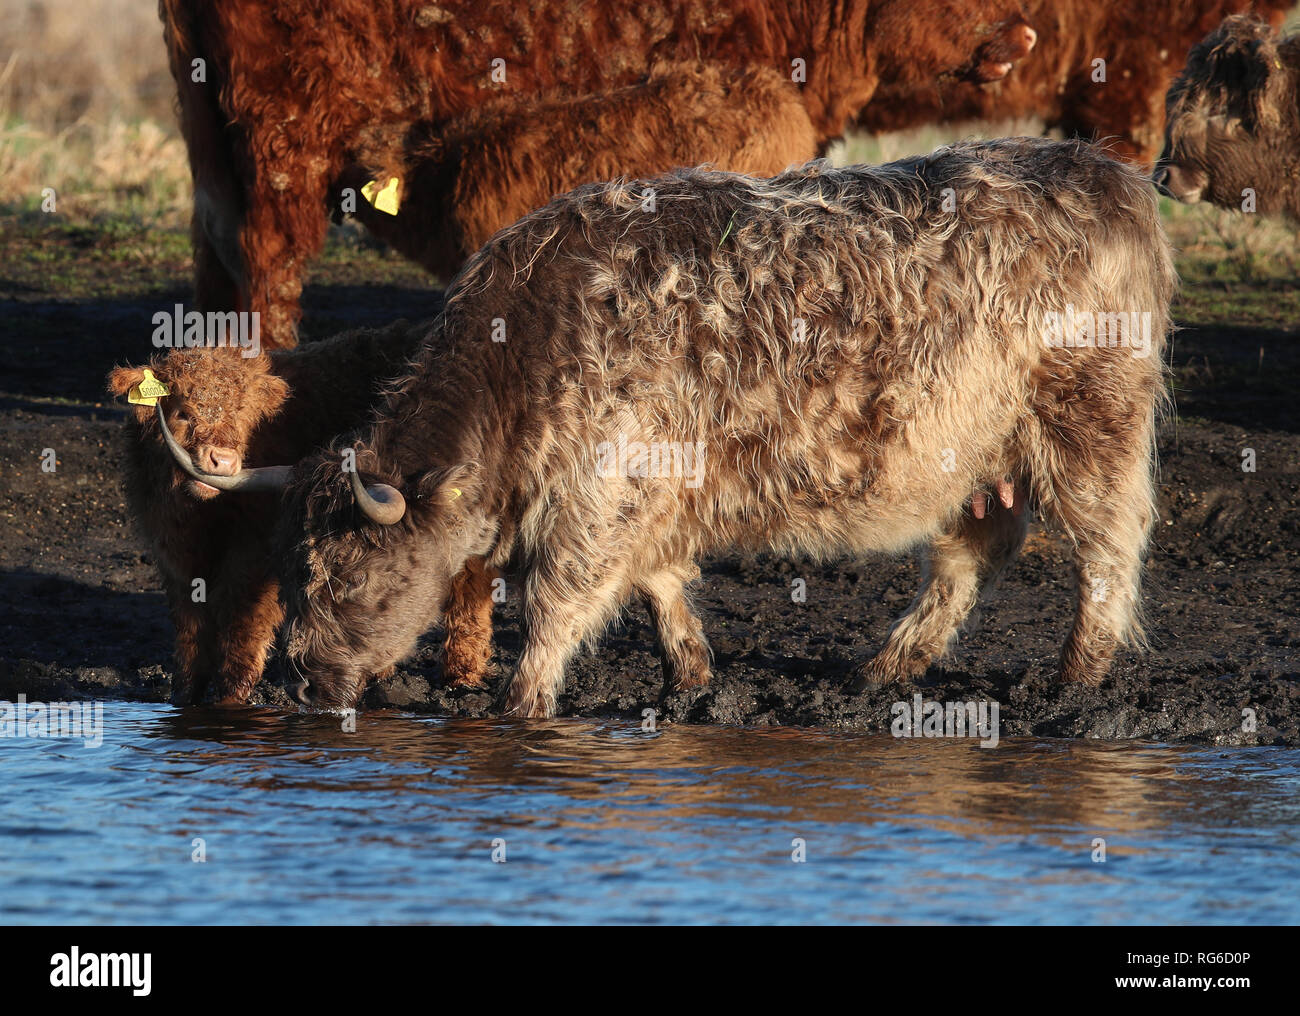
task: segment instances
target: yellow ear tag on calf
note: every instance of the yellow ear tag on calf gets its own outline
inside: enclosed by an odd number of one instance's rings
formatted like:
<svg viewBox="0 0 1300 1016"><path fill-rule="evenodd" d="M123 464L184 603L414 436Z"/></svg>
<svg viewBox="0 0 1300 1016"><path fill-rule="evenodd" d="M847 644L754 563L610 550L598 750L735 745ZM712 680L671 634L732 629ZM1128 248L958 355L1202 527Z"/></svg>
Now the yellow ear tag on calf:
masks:
<svg viewBox="0 0 1300 1016"><path fill-rule="evenodd" d="M143 379L128 391L128 402L131 404L156 407L159 399L170 394L169 390L165 384L158 380L149 368L144 368L143 373Z"/></svg>
<svg viewBox="0 0 1300 1016"><path fill-rule="evenodd" d="M381 187L378 180L371 181L362 187L362 194L373 207L387 214L395 216L399 208L399 178L393 176Z"/></svg>
<svg viewBox="0 0 1300 1016"><path fill-rule="evenodd" d="M451 488L452 500L460 497L462 493L459 488Z"/></svg>

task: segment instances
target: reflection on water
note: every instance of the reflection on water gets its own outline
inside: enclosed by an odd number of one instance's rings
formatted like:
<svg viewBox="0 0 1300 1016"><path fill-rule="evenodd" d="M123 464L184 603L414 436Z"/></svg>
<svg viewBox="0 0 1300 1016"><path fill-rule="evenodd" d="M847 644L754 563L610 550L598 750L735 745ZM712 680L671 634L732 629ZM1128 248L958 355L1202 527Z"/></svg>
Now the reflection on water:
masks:
<svg viewBox="0 0 1300 1016"><path fill-rule="evenodd" d="M270 710L219 712L108 702L104 747L90 751L73 742L0 739L0 919L16 922L711 922L1284 922L1300 921L1299 751L1273 749L1215 750L1112 743L1006 740L990 751L969 742L907 740L808 730L675 727L653 733L581 722L444 721L387 714L362 714L357 733L343 733L336 717L281 714ZM1097 839L1105 840L1105 863L1093 861ZM797 839L806 861L793 862Z"/></svg>

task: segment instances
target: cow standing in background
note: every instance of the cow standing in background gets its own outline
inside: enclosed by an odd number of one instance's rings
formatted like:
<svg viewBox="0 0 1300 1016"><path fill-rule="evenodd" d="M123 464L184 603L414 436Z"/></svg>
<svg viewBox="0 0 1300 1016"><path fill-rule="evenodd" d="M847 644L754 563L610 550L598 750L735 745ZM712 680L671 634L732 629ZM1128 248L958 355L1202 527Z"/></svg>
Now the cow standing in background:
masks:
<svg viewBox="0 0 1300 1016"><path fill-rule="evenodd" d="M1163 354L1176 279L1148 180L1085 144L1016 139L958 146L878 168L813 165L768 180L706 171L579 188L496 235L449 287L439 334L369 425L297 464L276 537L283 574L287 652L304 678L300 700L327 708L354 705L371 675L408 655L465 560L479 556L518 575L525 643L505 701L515 715L553 715L567 662L582 641L595 639L629 596L651 606L669 688L696 687L710 680L708 646L685 593L700 555L738 547L802 552L817 557L930 546L924 587L877 654L857 671L863 685L919 675L948 649L981 593L1020 550L1028 515L1001 506L979 521L963 510L969 491L1005 475L1071 538L1079 586L1074 623L1061 655L1063 680L1099 683L1119 642L1136 636L1143 549L1154 518L1155 420L1166 394ZM349 448L368 477L339 469ZM638 196L648 186L658 197L649 211ZM491 341L499 320L507 323L507 342Z"/></svg>
<svg viewBox="0 0 1300 1016"><path fill-rule="evenodd" d="M1204 200L1224 208L1283 214L1300 223L1300 35L1280 39L1266 23L1252 18L1229 18L1191 52L1186 67L1169 92L1165 148L1155 174L1156 185L1179 201L1191 203Z"/></svg>
<svg viewBox="0 0 1300 1016"><path fill-rule="evenodd" d="M943 77L996 81L1033 45L1033 34L1019 16L1019 0L652 0L622 6L595 0L519 5L511 0L338 0L325 4L293 0L230 0L208 4L159 0L171 70L179 88L180 118L196 187L193 223L197 299L201 309L258 311L266 347L294 345L303 275L323 245L328 215L341 204L337 183L349 166L384 175L401 162L414 132L427 137L490 101L557 103L637 84L657 65L696 60L726 73L762 67L781 75L803 106L819 147L834 139L885 82L903 93ZM683 123L742 118L750 108L742 91L675 111ZM579 125L554 122L552 157L560 161ZM663 152L662 170L675 158L696 165L710 152ZM608 137L612 151L636 147L636 139ZM753 171L742 149L728 169ZM783 163L798 162L808 153L792 149Z"/></svg>
<svg viewBox="0 0 1300 1016"><path fill-rule="evenodd" d="M1227 15L1252 10L1276 26L1295 0L1024 0L1024 17L1037 32L1038 44L1032 57L1004 80L981 88L952 78L938 81L933 86L899 92L885 81L858 119L859 126L871 131L900 130L926 123L1040 117L1048 127L1105 143L1112 154L1149 169L1159 152L1164 128L1165 96L1188 51Z"/></svg>

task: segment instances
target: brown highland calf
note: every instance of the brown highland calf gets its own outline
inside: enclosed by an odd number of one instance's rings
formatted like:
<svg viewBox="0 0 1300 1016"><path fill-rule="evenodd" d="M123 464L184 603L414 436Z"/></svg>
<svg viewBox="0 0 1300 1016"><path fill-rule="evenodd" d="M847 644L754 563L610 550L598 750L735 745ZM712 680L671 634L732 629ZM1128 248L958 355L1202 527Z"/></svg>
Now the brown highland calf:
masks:
<svg viewBox="0 0 1300 1016"><path fill-rule="evenodd" d="M275 489L217 491L246 466L292 460L366 420L388 379L404 374L430 327L402 322L377 330L362 329L293 350L243 360L235 351L213 349L179 350L154 358L149 367L172 392L160 405L179 444L210 483L185 476L168 450L153 407L132 406L127 418L125 489L128 507L159 569L176 631L176 665L172 700L186 704L209 698L222 703L245 702L263 672L267 654L283 616L270 544L280 500ZM491 620L490 579L479 561L471 561L453 587L447 609L446 676L455 683L480 684L490 652ZM142 367L118 367L109 375L109 389L121 396L143 379ZM194 579L204 580L203 597L196 603Z"/></svg>
<svg viewBox="0 0 1300 1016"><path fill-rule="evenodd" d="M646 0L628 5L589 0L520 5L512 0L334 0L326 4L296 0L228 0L213 4L160 0L160 11L195 187L193 226L197 299L201 309L260 311L263 342L269 349L294 344L303 274L324 243L328 214L339 206L338 180L351 167L378 175L400 164L414 137L457 136L451 123L490 102L521 108L538 100L550 106L639 84L655 66L699 61L722 77L754 67L779 75L823 145L838 135L885 81L901 95L943 76L985 82L1005 76L1034 43L1016 0ZM699 138L702 126L760 112L737 90L699 89L673 119L684 133ZM578 119L553 121L549 161L559 163L584 127ZM655 171L706 161L717 149L711 143L702 150L665 152ZM548 199L553 178L510 178L511 187L525 186L535 206ZM760 172L773 166L770 150L751 166L744 146L731 150L737 161L721 168ZM610 135L604 141L614 153L645 144L636 136ZM801 138L777 163L786 166L806 156ZM653 137L664 138L664 124L643 120Z"/></svg>
<svg viewBox="0 0 1300 1016"><path fill-rule="evenodd" d="M1165 149L1154 177L1158 187L1180 201L1191 203L1204 200L1225 208L1284 214L1300 222L1300 36L1279 39L1263 21L1234 16L1223 23L1191 52L1186 67L1169 91Z"/></svg>
<svg viewBox="0 0 1300 1016"><path fill-rule="evenodd" d="M449 278L495 233L556 196L587 182L652 176L676 166L742 167L754 175L769 176L815 157L818 139L806 110L787 77L767 68L740 71L701 65L659 67L647 81L593 96L526 103L497 101L440 129L414 135L399 164L376 172L355 167L344 173L339 185L358 189L372 177L401 179L402 202L396 217L358 200L355 217L397 251L444 278ZM689 109L713 109L708 120L688 116Z"/></svg>
<svg viewBox="0 0 1300 1016"><path fill-rule="evenodd" d="M524 647L505 700L512 714L552 715L568 660L582 641L594 639L630 595L650 605L670 688L707 683L710 651L684 591L701 554L739 547L829 556L930 546L923 589L858 679L872 684L919 674L947 650L979 594L1019 551L1028 517L1001 506L979 521L963 510L968 493L1005 475L1072 538L1080 594L1060 665L1063 679L1096 684L1107 672L1117 643L1135 635L1143 549L1152 523L1155 414L1165 398L1163 357L1175 276L1148 180L1083 143L1014 139L953 147L878 168L813 165L767 180L705 170L577 189L493 237L449 288L440 332L368 425L299 463L287 491L276 537L287 613L286 651L306 680L296 693L306 704L342 708L356 703L368 678L406 656L466 561L477 555L514 572L523 598ZM369 478L339 469L350 448ZM658 195L653 211L641 204L647 186Z"/></svg>
<svg viewBox="0 0 1300 1016"><path fill-rule="evenodd" d="M929 86L898 93L885 81L857 120L859 125L871 131L899 130L923 123L1038 117L1050 128L1103 142L1112 154L1149 168L1161 148L1166 93L1188 50L1226 15L1252 10L1278 25L1295 0L1024 0L1024 18L1037 31L1038 43L1033 55L1003 81L982 87L963 80L941 79ZM1104 80L1099 80L1098 60L1105 60Z"/></svg>

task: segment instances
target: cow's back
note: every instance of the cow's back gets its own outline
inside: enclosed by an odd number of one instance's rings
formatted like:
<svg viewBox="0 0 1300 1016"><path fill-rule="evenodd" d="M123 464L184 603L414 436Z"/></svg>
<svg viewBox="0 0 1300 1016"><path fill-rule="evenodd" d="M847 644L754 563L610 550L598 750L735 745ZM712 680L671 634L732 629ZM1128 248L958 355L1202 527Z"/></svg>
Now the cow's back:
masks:
<svg viewBox="0 0 1300 1016"><path fill-rule="evenodd" d="M489 353L518 390L510 410L520 419L514 461L526 502L556 490L601 504L607 516L641 505L693 551L708 545L785 543L816 551L868 546L894 550L934 532L987 474L1030 452L1024 419L1060 410L1061 394L1073 384L1147 393L1158 388L1173 272L1150 190L1138 175L1083 144L1014 139L957 146L887 166L834 169L820 162L769 180L690 170L649 181L580 188L501 234L471 263L449 292L448 331L455 337L488 336L495 318L528 334ZM1150 312L1153 347L1144 361L1129 349L1053 347L1047 343L1052 317L1068 310ZM662 470L650 484L625 457L607 469L611 450L638 444L663 450L640 469ZM683 475L683 448L703 449L698 476ZM494 286L495 300L456 299ZM1045 405L1038 392L1048 380L1057 383Z"/></svg>

